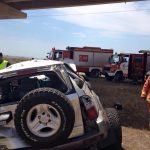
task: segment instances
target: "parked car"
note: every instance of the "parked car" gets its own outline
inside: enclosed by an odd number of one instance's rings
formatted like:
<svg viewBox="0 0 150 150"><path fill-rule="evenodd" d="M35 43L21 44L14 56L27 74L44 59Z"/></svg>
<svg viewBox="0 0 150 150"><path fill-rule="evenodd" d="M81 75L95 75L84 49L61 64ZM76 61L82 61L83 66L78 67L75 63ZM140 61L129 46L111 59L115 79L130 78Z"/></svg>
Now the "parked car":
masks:
<svg viewBox="0 0 150 150"><path fill-rule="evenodd" d="M104 109L98 97L92 89L87 79L76 74L74 70L68 65L62 62L47 60L31 60L12 65L9 67L0 71L0 86L1 90L0 103L0 146L7 149L30 148L40 149L41 148L54 148L58 149L65 148L63 149L72 148L88 148L92 147L101 149L110 145L114 146L114 150L121 150L122 134L118 113L114 108L110 108Z"/></svg>

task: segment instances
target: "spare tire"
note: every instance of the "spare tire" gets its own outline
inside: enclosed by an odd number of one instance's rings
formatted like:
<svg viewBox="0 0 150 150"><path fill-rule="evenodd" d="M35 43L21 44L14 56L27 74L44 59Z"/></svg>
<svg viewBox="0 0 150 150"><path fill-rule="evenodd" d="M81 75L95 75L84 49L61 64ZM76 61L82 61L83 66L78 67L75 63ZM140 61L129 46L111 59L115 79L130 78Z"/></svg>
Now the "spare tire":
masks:
<svg viewBox="0 0 150 150"><path fill-rule="evenodd" d="M34 147L42 148L55 146L64 142L70 134L74 126L75 116L73 108L69 100L64 94L57 90L50 88L40 88L30 92L23 97L16 108L14 121L16 129L21 137L29 144Z"/></svg>

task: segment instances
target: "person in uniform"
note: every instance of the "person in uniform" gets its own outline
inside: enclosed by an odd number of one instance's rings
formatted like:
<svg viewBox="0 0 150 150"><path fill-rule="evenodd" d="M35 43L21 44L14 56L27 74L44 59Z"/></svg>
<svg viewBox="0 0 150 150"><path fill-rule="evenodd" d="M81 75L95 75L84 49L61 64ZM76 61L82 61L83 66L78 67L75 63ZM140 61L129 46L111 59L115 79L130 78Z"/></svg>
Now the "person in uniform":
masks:
<svg viewBox="0 0 150 150"><path fill-rule="evenodd" d="M150 128L150 75L145 82L145 83L142 90L141 95L142 100L146 100L147 101L148 111L149 119L148 117L149 121L149 130Z"/></svg>
<svg viewBox="0 0 150 150"><path fill-rule="evenodd" d="M0 70L4 69L9 66L10 66L10 65L9 61L8 61L3 58L3 53L0 52Z"/></svg>
<svg viewBox="0 0 150 150"><path fill-rule="evenodd" d="M0 104L5 98L6 100L8 96L9 84L9 83L2 85L0 85ZM5 60L3 57L3 53L0 52L0 70L4 69L9 66L10 66L10 65L9 61Z"/></svg>

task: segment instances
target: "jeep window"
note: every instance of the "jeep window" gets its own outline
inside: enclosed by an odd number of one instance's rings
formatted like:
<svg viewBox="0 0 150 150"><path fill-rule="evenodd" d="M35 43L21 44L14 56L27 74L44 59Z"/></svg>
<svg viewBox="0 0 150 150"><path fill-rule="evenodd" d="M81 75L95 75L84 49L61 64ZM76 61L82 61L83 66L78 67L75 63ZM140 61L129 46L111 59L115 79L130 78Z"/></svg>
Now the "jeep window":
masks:
<svg viewBox="0 0 150 150"><path fill-rule="evenodd" d="M67 86L60 77L56 73L52 71L53 72L48 72L36 74L28 76L20 77L20 76L17 78L13 78L10 80L3 83L0 88L0 103L5 103L19 101L24 95L33 90L39 88L48 87L56 89L64 93L65 93L68 91L68 87Z"/></svg>
<svg viewBox="0 0 150 150"><path fill-rule="evenodd" d="M59 73L62 77L63 78L65 83L67 84L68 88L68 93L72 91L73 90L73 86L72 85L68 74L64 66L63 65L59 65L59 68L58 69L60 73Z"/></svg>
<svg viewBox="0 0 150 150"><path fill-rule="evenodd" d="M65 67L67 72L72 79L75 80L75 81L80 89L81 88L82 88L84 84L84 81L79 77L81 76L78 76L75 72L69 65L65 64Z"/></svg>
<svg viewBox="0 0 150 150"><path fill-rule="evenodd" d="M67 71L67 72L70 71L68 72L73 72L75 75L76 73L68 64L64 64Z"/></svg>

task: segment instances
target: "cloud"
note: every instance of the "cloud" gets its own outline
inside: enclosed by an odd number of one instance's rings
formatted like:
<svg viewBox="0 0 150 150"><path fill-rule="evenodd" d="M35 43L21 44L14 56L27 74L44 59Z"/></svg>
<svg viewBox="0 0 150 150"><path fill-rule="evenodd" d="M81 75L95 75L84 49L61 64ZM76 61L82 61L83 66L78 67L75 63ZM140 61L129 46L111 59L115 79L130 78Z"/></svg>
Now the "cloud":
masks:
<svg viewBox="0 0 150 150"><path fill-rule="evenodd" d="M123 35L119 32L110 30L101 30L99 33L100 36L102 37L111 38L115 38L113 37L117 38L121 38L122 36Z"/></svg>
<svg viewBox="0 0 150 150"><path fill-rule="evenodd" d="M87 6L77 7L58 9L56 9L58 14L67 14L63 16L53 16L55 19L77 25L85 28L97 30L101 33L102 36L107 36L109 35L110 37L128 35L135 35L150 36L150 13L148 10L146 11L138 10L140 9L150 9L150 2L142 2L138 3L134 2L136 3L125 3L101 5ZM77 34L75 35L79 35L81 34Z"/></svg>
<svg viewBox="0 0 150 150"><path fill-rule="evenodd" d="M26 24L31 24L33 22L31 20L27 19L25 20L19 20L21 23Z"/></svg>
<svg viewBox="0 0 150 150"><path fill-rule="evenodd" d="M35 38L35 37L15 36L11 35L7 36L8 35L4 35L1 37L0 35L0 43L2 52L7 55L20 56L34 57L37 58L37 57L41 58L45 56L48 48L49 46L49 44L43 42L41 38L41 40Z"/></svg>
<svg viewBox="0 0 150 150"><path fill-rule="evenodd" d="M73 34L73 35L78 37L81 38L86 38L86 35L83 33L79 32L75 32L71 34Z"/></svg>
<svg viewBox="0 0 150 150"><path fill-rule="evenodd" d="M45 26L47 30L48 29L54 30L58 32L63 31L63 28L59 26L54 24L47 21L48 22L42 22L41 24L45 29Z"/></svg>

